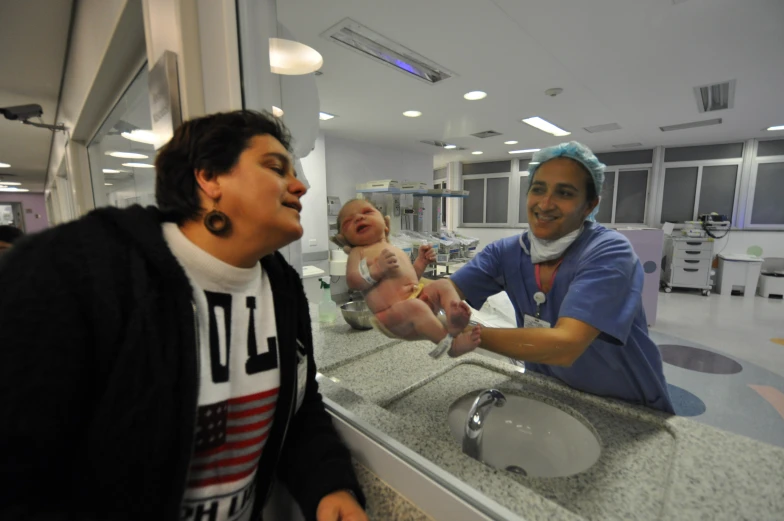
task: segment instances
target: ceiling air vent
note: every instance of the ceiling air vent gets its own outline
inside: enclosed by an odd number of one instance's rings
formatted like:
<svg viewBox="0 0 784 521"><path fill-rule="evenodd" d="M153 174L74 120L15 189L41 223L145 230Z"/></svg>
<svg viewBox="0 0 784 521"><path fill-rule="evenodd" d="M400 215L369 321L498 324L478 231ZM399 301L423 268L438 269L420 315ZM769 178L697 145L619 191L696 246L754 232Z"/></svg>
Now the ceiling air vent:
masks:
<svg viewBox="0 0 784 521"><path fill-rule="evenodd" d="M441 148L445 148L449 143L441 141L435 140L422 140L421 143L430 145L435 146ZM455 146L456 147L449 150L465 150L467 149L463 147Z"/></svg>
<svg viewBox="0 0 784 521"><path fill-rule="evenodd" d="M485 138L493 137L502 135L501 133L496 131L490 130L486 131L470 134L475 137L484 139Z"/></svg>
<svg viewBox="0 0 784 521"><path fill-rule="evenodd" d="M722 123L722 119L720 117L715 119L707 120L673 125L660 127L660 130L664 132L688 129L708 126L717 125Z"/></svg>
<svg viewBox="0 0 784 521"><path fill-rule="evenodd" d="M643 143L636 142L634 143L629 143L612 145L613 148L620 149L626 149L630 148L641 147Z"/></svg>
<svg viewBox="0 0 784 521"><path fill-rule="evenodd" d="M384 64L432 85L455 76L452 72L415 52L379 34L349 18L346 18L320 35L353 51L377 60Z"/></svg>
<svg viewBox="0 0 784 521"><path fill-rule="evenodd" d="M621 126L616 123L609 123L607 124L597 125L589 127L584 127L584 130L590 133L596 133L622 129Z"/></svg>
<svg viewBox="0 0 784 521"><path fill-rule="evenodd" d="M736 80L732 80L727 82L697 87L693 89L697 103L699 112L702 113L728 109L733 108L734 102Z"/></svg>

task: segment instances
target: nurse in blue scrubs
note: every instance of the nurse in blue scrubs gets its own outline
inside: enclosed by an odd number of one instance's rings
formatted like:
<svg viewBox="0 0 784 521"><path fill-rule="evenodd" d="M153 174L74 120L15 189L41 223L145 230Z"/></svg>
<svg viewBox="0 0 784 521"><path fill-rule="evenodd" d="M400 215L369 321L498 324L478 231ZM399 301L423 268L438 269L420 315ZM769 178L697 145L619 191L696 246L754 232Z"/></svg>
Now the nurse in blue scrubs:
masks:
<svg viewBox="0 0 784 521"><path fill-rule="evenodd" d="M604 166L586 146L571 142L544 149L534 155L529 167L529 188L526 203L530 228L526 233L493 242L450 278L461 295L476 310L491 296L505 290L515 307L518 329L482 328L481 347L526 363L526 369L559 379L575 389L598 395L617 398L674 414L663 372L660 352L649 336L641 296L643 285L643 268L629 241L619 233L594 222L604 178Z"/></svg>

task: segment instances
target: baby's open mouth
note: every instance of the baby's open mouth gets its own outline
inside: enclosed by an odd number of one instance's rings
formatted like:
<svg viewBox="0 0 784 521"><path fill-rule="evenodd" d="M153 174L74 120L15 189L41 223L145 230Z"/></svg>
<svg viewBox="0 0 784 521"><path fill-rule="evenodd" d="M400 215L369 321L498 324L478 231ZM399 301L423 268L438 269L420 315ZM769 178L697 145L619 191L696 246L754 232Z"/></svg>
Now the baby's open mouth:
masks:
<svg viewBox="0 0 784 521"><path fill-rule="evenodd" d="M357 227L357 232L360 233L361 233L367 229L371 228L370 227L370 225L366 224L362 224Z"/></svg>

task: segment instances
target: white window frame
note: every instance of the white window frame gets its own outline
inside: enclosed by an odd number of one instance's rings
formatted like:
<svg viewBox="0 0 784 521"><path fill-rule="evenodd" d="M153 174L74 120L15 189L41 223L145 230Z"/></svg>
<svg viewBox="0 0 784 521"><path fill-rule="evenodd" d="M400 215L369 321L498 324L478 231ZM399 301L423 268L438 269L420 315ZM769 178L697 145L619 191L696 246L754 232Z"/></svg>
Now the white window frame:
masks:
<svg viewBox="0 0 784 521"><path fill-rule="evenodd" d="M668 162L663 162L657 193L655 221L660 226L664 224L661 218L663 203L663 198L666 175L666 170L670 168L698 167L696 192L692 210L692 220L697 220L698 216L699 203L702 181L703 168L707 166L728 166L732 165L737 166L736 183L734 192L733 207L731 219L731 225L733 228L737 227L737 219L739 211L740 195L743 173L743 165L744 159L743 157L731 159L701 160L692 161ZM675 223L675 229L680 229L684 227L685 223ZM744 144L744 157L746 153L746 148Z"/></svg>
<svg viewBox="0 0 784 521"><path fill-rule="evenodd" d="M645 226L652 186L653 170L653 166L650 162L643 164L623 165L609 166L605 168L605 176L607 172L616 172L613 194L613 206L611 216L611 223L599 223L607 228L611 228L633 226ZM643 222L639 223L616 223L615 221L617 202L617 194L620 176L623 171L639 171L644 169L648 173L647 177L645 201L645 206L643 214Z"/></svg>
<svg viewBox="0 0 784 521"><path fill-rule="evenodd" d="M468 180L484 180L483 220L483 223L465 223L463 220L463 204L460 204L460 218L459 222L461 228L508 228L512 226L511 214L513 198L510 197L514 183L513 175L510 171L509 173L480 174L466 175L462 176L461 184ZM509 191L507 195L508 199L507 214L507 219L505 223L487 223L487 213L488 179L497 179L504 178L509 179Z"/></svg>
<svg viewBox="0 0 784 521"><path fill-rule="evenodd" d="M753 212L753 208L758 168L759 164L776 163L784 163L784 155L774 156L756 157L757 147L755 146L753 152L750 169L749 184L746 196L743 228L749 230L764 230L779 231L784 230L784 224L752 224L751 221Z"/></svg>

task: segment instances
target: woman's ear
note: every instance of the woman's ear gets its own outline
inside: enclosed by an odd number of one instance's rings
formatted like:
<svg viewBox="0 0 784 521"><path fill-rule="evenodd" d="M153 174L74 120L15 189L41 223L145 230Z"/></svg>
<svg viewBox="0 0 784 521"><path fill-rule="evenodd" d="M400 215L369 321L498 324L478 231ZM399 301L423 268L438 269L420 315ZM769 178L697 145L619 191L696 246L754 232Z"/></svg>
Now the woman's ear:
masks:
<svg viewBox="0 0 784 521"><path fill-rule="evenodd" d="M601 201L601 197L597 197L594 201L586 203L588 204L587 209L585 210L583 219L585 219L592 214Z"/></svg>
<svg viewBox="0 0 784 521"><path fill-rule="evenodd" d="M222 193L219 181L219 176L213 174L203 169L194 170L194 176L199 187L210 200L215 201L220 200Z"/></svg>

